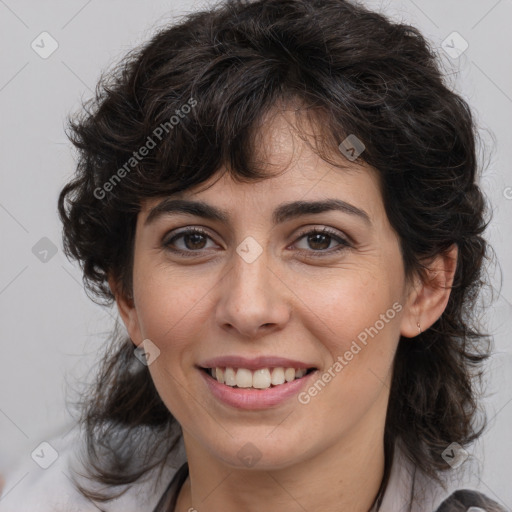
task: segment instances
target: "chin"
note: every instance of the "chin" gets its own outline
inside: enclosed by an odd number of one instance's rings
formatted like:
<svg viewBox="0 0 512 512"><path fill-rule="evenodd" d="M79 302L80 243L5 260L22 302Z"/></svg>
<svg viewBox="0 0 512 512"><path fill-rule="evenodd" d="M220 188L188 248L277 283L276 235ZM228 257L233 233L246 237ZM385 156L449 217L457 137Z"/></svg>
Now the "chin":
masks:
<svg viewBox="0 0 512 512"><path fill-rule="evenodd" d="M254 432L250 435L244 435L237 438L231 439L228 446L216 446L216 449L211 453L232 468L254 470L277 470L286 468L302 462L307 458L305 448L298 438L297 442L291 437L288 432L284 432L282 437L271 438L269 433L273 430L267 426L262 430L260 434Z"/></svg>

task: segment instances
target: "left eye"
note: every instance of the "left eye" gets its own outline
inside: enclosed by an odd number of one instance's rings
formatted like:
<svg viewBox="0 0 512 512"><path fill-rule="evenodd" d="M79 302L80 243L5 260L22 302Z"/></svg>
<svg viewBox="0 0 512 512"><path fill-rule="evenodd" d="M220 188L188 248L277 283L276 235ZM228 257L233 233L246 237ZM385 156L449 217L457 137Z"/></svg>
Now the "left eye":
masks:
<svg viewBox="0 0 512 512"><path fill-rule="evenodd" d="M330 230L324 228L323 230L314 229L300 235L298 240L304 239L311 249L315 252L335 252L351 245L346 240ZM331 251L327 251L333 241L338 242L338 247L337 247Z"/></svg>

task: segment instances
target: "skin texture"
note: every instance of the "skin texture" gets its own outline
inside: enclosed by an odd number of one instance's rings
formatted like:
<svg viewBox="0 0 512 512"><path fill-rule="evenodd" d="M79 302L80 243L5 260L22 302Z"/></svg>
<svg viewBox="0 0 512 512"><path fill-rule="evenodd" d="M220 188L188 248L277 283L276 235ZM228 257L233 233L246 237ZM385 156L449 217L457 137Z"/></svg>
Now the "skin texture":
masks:
<svg viewBox="0 0 512 512"><path fill-rule="evenodd" d="M143 201L137 222L134 250L133 300L116 293L116 282L110 281L123 320L134 345L148 338L162 351L149 369L161 398L182 426L190 473L178 499L177 511L197 510L252 511L348 510L365 512L371 507L381 482L384 464L383 438L393 359L401 335L412 338L418 334L417 321L425 331L438 319L446 306L455 269L456 248L431 262L429 279L406 281L397 237L386 216L376 171L366 166L357 166L339 156L348 169L339 169L320 159L293 131L293 114L285 110L270 118L261 134L260 157L278 174L258 183L236 183L222 171L205 186L180 194L182 198L201 200L229 212L229 224L183 214L167 214L144 226L149 210L164 198ZM403 307L333 379L306 405L294 398L264 411L242 411L223 404L210 394L196 365L210 357L225 355L274 355L305 361L325 372L346 351L359 334L377 322L396 302ZM341 199L367 212L371 226L356 216L337 211L306 215L274 226L270 215L283 202L320 200L330 198ZM191 257L176 255L163 245L173 237L168 234L188 226L201 227L208 232L208 238L176 238L173 246L199 256ZM254 238L264 251L253 263L246 263L235 250L248 235ZM255 466L247 468L236 454L248 441L255 445L262 456ZM352 245L333 253L339 242L334 238L301 235L314 228L328 228Z"/></svg>

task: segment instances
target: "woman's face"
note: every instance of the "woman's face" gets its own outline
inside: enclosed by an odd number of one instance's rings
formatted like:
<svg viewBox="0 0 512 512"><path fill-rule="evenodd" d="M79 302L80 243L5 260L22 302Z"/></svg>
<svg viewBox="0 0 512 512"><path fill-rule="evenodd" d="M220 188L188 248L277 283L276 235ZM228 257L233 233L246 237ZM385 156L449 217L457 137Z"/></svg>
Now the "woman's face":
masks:
<svg viewBox="0 0 512 512"><path fill-rule="evenodd" d="M279 114L267 126L262 141L265 158L281 174L259 183L236 184L225 174L216 176L210 189L146 201L138 217L134 247L133 304L121 311L131 338L137 345L146 340L152 378L163 401L182 426L185 436L213 456L233 466L247 466L246 454L258 458L258 468L282 467L302 461L325 449L350 445L360 438L379 437L383 432L394 353L407 320L407 290L398 239L387 219L375 171L367 167L357 167L346 159L347 170L336 168L317 157L309 147L293 135L284 116ZM201 368L213 364L223 368L231 365L240 385L266 386L273 373L277 383L282 373L274 367L300 367L316 369L298 380L264 389L235 388L215 381ZM210 211L221 212L224 218L211 218L197 213L172 211L171 205L152 211L166 199L200 202ZM250 362L210 361L223 357L246 358ZM237 367L260 368L254 373L242 370L237 377ZM306 206L331 201L331 208ZM261 357L284 358L291 361L256 360ZM184 235L185 230L198 228L203 233ZM230 370L223 370L224 379L233 378ZM315 229L326 233L310 233Z"/></svg>

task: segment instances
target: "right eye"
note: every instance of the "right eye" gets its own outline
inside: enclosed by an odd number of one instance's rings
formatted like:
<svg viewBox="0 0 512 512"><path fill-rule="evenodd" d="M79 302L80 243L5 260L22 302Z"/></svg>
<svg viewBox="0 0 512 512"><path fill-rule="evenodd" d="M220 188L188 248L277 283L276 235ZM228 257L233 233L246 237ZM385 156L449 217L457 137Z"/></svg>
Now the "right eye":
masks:
<svg viewBox="0 0 512 512"><path fill-rule="evenodd" d="M212 240L209 234L205 231L199 228L188 228L186 229L174 234L171 238L165 238L162 243L165 249L182 255L189 256L193 253L197 253L202 250L206 249L205 244L208 239ZM183 247L175 248L176 242L181 239Z"/></svg>

